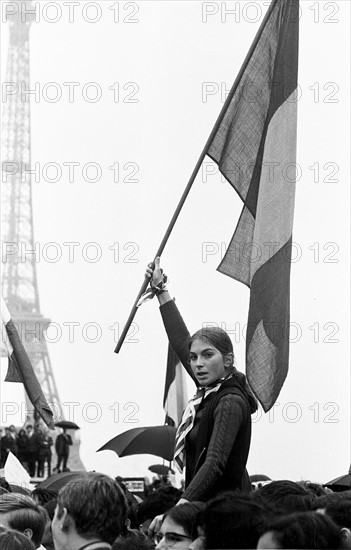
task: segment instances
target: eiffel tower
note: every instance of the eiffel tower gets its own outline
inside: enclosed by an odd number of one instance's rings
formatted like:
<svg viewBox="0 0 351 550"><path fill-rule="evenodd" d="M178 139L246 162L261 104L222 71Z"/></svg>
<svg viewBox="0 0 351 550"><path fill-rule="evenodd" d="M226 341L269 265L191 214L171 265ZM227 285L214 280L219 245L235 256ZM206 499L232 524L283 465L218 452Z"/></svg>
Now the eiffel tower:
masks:
<svg viewBox="0 0 351 550"><path fill-rule="evenodd" d="M36 264L35 244L33 229L32 184L30 171L31 163L30 99L23 91L30 89L30 58L29 35L31 23L35 20L35 7L30 0L11 2L11 13L5 14L9 27L9 40L3 114L2 141L3 145L2 158L1 212L2 260L2 292L33 366L37 377L47 400L55 412L63 419L62 408L50 360L45 336L50 320L42 315L40 308ZM71 470L85 470L79 455L79 443L73 438L74 442L70 454L68 464ZM32 406L26 396L27 423L37 423Z"/></svg>

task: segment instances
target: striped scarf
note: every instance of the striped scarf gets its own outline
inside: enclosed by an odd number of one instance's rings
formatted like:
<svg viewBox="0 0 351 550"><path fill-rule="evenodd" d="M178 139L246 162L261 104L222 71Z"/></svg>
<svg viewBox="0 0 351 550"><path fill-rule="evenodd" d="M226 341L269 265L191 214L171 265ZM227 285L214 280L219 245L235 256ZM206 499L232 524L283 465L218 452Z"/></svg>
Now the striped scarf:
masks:
<svg viewBox="0 0 351 550"><path fill-rule="evenodd" d="M181 422L177 430L175 438L175 450L173 459L176 467L181 474L183 472L185 459L185 439L188 433L190 432L194 425L196 413L202 402L209 395L218 391L221 387L222 383L232 377L232 374L231 374L225 378L220 380L215 386L198 388L198 389L195 395L189 402L183 414Z"/></svg>

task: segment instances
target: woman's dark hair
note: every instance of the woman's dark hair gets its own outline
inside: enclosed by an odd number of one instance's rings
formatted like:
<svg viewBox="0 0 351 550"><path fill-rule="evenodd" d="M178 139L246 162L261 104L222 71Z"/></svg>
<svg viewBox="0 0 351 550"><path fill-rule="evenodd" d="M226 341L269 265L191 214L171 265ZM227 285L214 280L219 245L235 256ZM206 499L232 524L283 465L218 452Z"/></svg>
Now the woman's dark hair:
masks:
<svg viewBox="0 0 351 550"><path fill-rule="evenodd" d="M31 540L27 536L20 532L15 530L8 530L4 532L0 532L0 546L1 550L35 550L35 546Z"/></svg>
<svg viewBox="0 0 351 550"><path fill-rule="evenodd" d="M190 536L194 540L197 536L197 527L196 518L199 512L203 510L205 506L205 502L195 501L191 501L193 502L184 503L173 507L164 514L163 520L168 517L181 526L184 530L186 534Z"/></svg>
<svg viewBox="0 0 351 550"><path fill-rule="evenodd" d="M326 515L315 512L301 512L303 513L289 514L278 519L267 525L266 532L273 532L280 548L285 549L297 548L302 549L335 549L339 548L341 537L340 530L336 524Z"/></svg>
<svg viewBox="0 0 351 550"><path fill-rule="evenodd" d="M210 326L212 327L205 327L195 332L188 340L189 350L193 342L198 339L207 341L217 349L224 356L230 354L228 353L233 353L233 346L231 340L226 332L222 329L218 327Z"/></svg>

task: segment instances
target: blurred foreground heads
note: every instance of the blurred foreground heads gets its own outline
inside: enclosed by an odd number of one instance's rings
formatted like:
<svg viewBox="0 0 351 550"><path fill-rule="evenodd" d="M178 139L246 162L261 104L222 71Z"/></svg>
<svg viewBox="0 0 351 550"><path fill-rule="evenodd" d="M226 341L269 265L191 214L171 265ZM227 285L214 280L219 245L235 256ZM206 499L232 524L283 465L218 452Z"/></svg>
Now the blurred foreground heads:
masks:
<svg viewBox="0 0 351 550"><path fill-rule="evenodd" d="M34 550L37 548L32 541L25 535L15 530L5 530L0 532L0 546L1 550Z"/></svg>
<svg viewBox="0 0 351 550"><path fill-rule="evenodd" d="M81 479L69 482L60 490L52 526L52 531L55 550L78 550L83 547L87 550L109 550L114 540L118 537L122 530L127 516L127 505L125 497L117 482L108 476L97 473L88 473Z"/></svg>
<svg viewBox="0 0 351 550"><path fill-rule="evenodd" d="M24 494L12 493L4 493L0 499L0 525L9 530L17 530L33 542L35 549L40 546L47 521L47 515L45 510L30 497ZM0 545L1 550L6 548L4 539ZM11 548L10 541L7 548ZM12 535L9 535L9 542Z"/></svg>
<svg viewBox="0 0 351 550"><path fill-rule="evenodd" d="M208 502L196 518L198 537L190 546L191 550L204 549L256 549L259 538L262 532L266 516L266 508L260 503L255 501L253 495L236 492L226 492Z"/></svg>
<svg viewBox="0 0 351 550"><path fill-rule="evenodd" d="M333 549L335 550L341 547L341 543L340 530L332 520L325 515L315 512L303 512L284 516L272 522L265 533L260 538L258 542L257 548L262 550L265 549Z"/></svg>

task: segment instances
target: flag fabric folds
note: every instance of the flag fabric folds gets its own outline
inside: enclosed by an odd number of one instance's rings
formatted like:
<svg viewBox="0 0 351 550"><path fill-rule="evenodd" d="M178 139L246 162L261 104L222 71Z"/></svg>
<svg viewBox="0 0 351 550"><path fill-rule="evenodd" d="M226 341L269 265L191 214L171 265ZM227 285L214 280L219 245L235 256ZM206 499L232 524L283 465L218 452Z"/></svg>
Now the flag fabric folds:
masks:
<svg viewBox="0 0 351 550"><path fill-rule="evenodd" d="M176 354L170 345L168 345L167 367L163 403L163 407L166 414L165 424L176 427L180 424L183 412L185 409L188 401L188 397L186 381L186 374L184 369Z"/></svg>
<svg viewBox="0 0 351 550"><path fill-rule="evenodd" d="M250 386L266 412L272 407L278 396L288 371L289 347L289 307L292 230L295 192L298 54L299 24L299 0L273 0L265 21L261 27L240 79L236 81L232 97L207 152L242 199L244 205L233 236L218 270L223 273L240 281L250 287L250 300L246 342L246 372Z"/></svg>
<svg viewBox="0 0 351 550"><path fill-rule="evenodd" d="M3 299L1 297L2 338L1 344L9 359L9 366L6 378L5 380L11 382L22 382L29 398L35 409L49 428L54 428L53 417L53 413L46 400L27 353L21 341L19 334Z"/></svg>

